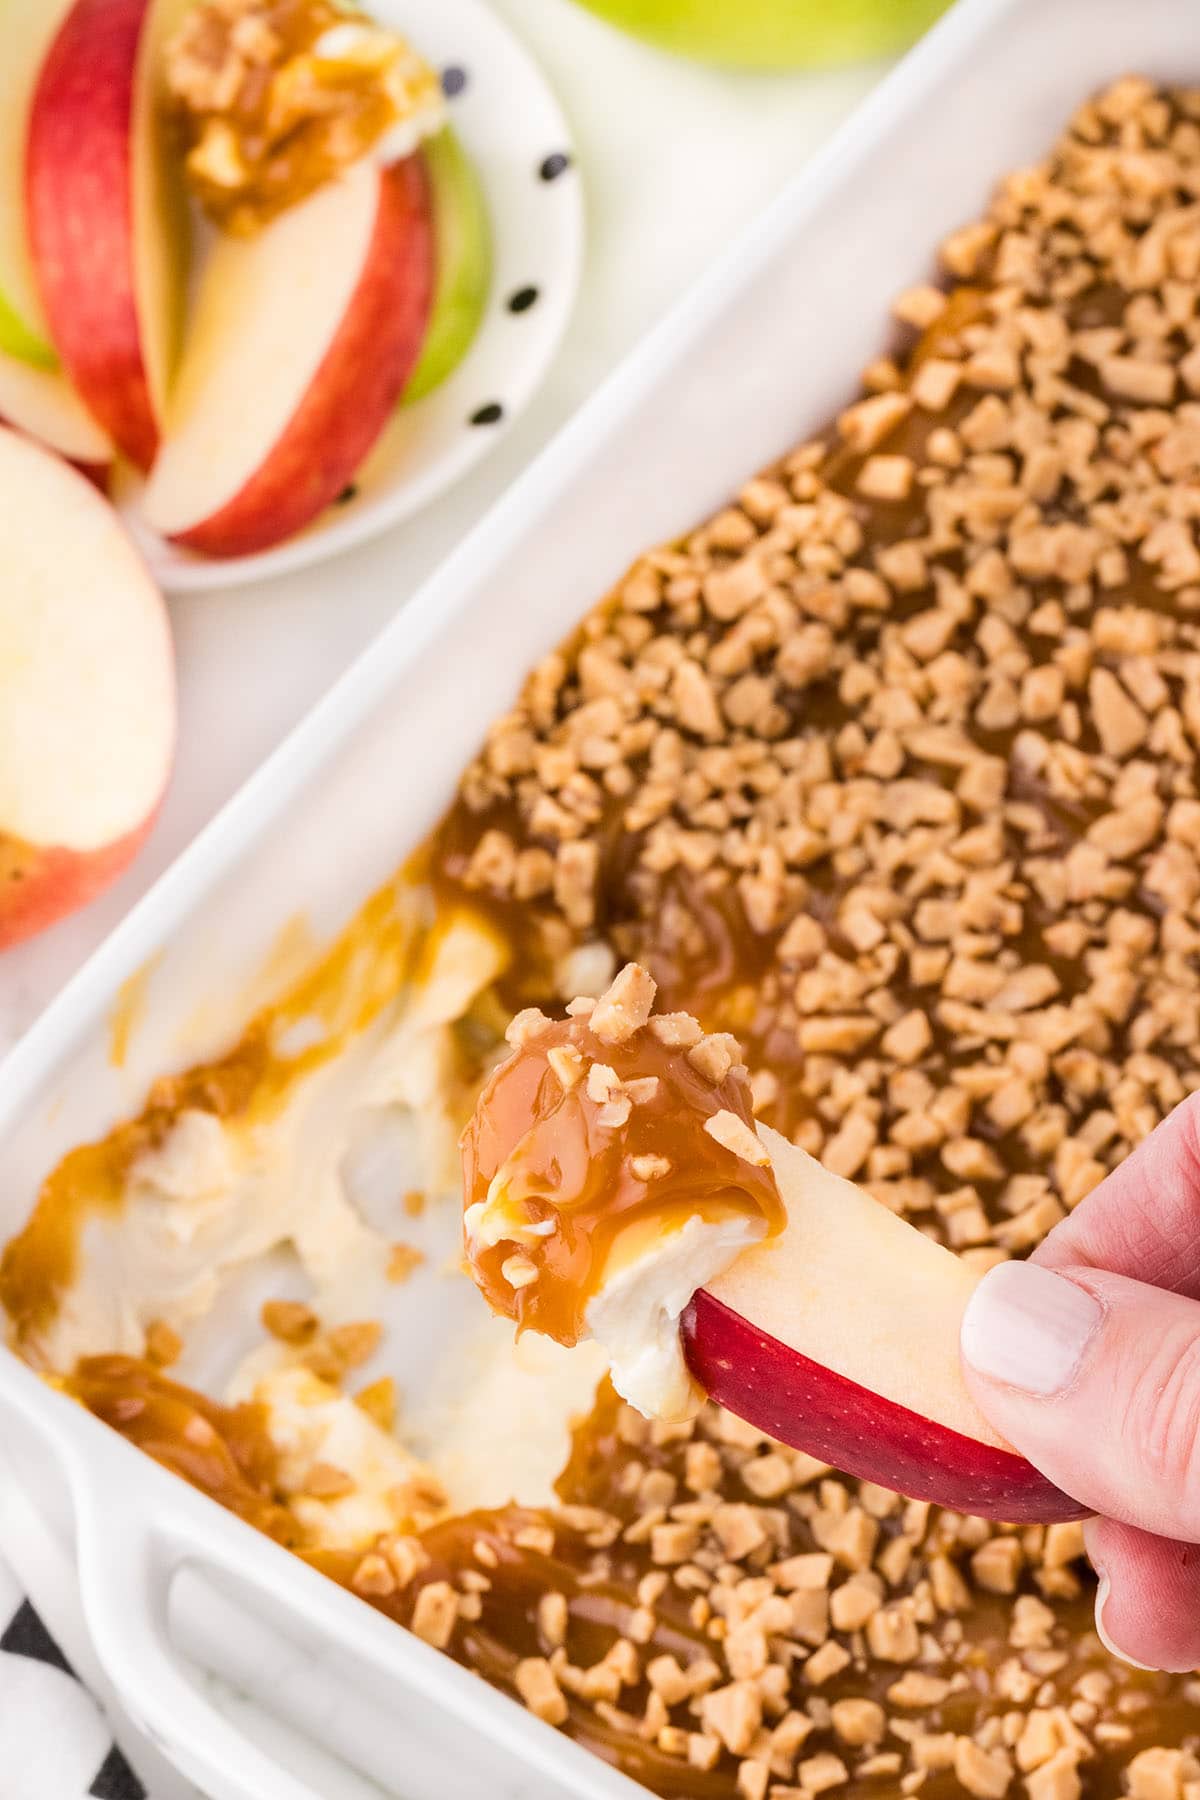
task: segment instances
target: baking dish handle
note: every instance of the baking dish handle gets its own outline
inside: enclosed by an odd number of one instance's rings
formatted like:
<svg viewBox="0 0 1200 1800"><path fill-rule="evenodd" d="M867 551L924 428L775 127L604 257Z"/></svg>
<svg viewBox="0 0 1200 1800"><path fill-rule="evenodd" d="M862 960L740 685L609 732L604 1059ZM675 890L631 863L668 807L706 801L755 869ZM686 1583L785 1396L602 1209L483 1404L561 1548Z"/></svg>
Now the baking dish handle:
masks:
<svg viewBox="0 0 1200 1800"><path fill-rule="evenodd" d="M190 1778L225 1800L325 1800L320 1790L289 1771L254 1742L187 1673L168 1631L168 1598L172 1578L186 1549L134 1515L110 1515L95 1503L94 1490L81 1497L77 1489L77 1546L81 1600L95 1651L131 1720Z"/></svg>

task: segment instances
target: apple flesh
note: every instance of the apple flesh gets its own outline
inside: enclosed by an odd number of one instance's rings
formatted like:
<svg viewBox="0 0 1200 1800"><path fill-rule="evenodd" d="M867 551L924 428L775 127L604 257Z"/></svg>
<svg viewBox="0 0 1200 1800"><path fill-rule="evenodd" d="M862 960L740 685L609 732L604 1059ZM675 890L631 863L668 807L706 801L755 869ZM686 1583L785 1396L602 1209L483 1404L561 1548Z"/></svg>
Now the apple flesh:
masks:
<svg viewBox="0 0 1200 1800"><path fill-rule="evenodd" d="M36 277L54 345L80 397L124 454L143 470L154 460L179 320L186 258L186 218L178 159L172 155L159 89L162 49L190 0L75 0L48 50L33 96L25 160L25 191L29 240Z"/></svg>
<svg viewBox="0 0 1200 1800"><path fill-rule="evenodd" d="M962 1511L1011 1522L1048 1522L1086 1517L1086 1509L1064 1494L995 1434L972 1402L961 1373L958 1345L962 1315L978 1277L956 1257L852 1184L828 1171L777 1133L761 1128L788 1212L788 1227L777 1237L744 1252L722 1276L697 1293L682 1319L683 1352L692 1373L711 1398L774 1438L861 1479Z"/></svg>
<svg viewBox="0 0 1200 1800"><path fill-rule="evenodd" d="M0 0L0 146L0 352L46 370L56 369L58 363L40 301L27 239L24 203L26 150L32 97L45 57L73 0Z"/></svg>
<svg viewBox="0 0 1200 1800"><path fill-rule="evenodd" d="M286 212L253 238L220 237L205 266L160 454L141 498L140 511L153 529L185 546L215 557L255 553L293 535L331 503L349 482L390 417L421 349L432 298L434 255L428 184L416 154L384 170L366 160Z"/></svg>
<svg viewBox="0 0 1200 1800"><path fill-rule="evenodd" d="M430 186L435 242L436 277L429 324L418 361L404 388L403 405L409 405L440 386L461 363L480 327L491 283L492 261L490 226L479 180L474 165L449 127L425 142L421 152Z"/></svg>
<svg viewBox="0 0 1200 1800"><path fill-rule="evenodd" d="M0 420L34 438L81 467L94 481L104 474L112 460L112 446L63 376L0 352Z"/></svg>
<svg viewBox="0 0 1200 1800"><path fill-rule="evenodd" d="M84 477L60 458L18 433L0 426L0 559L6 576L0 587L0 950L30 936L91 899L126 867L150 829L170 774L175 730L173 656L165 608L157 588L115 513Z"/></svg>

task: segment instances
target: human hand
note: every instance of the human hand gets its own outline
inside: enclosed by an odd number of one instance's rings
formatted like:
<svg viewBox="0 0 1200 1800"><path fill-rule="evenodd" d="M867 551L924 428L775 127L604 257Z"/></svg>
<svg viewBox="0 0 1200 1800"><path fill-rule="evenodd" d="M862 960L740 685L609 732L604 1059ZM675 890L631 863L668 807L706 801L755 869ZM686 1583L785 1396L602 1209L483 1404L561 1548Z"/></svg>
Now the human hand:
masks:
<svg viewBox="0 0 1200 1800"><path fill-rule="evenodd" d="M1145 1666L1183 1672L1200 1662L1200 1094L1183 1102L1041 1245L1027 1263L1003 1263L986 1274L967 1308L960 1340L965 1371L974 1399L998 1431L1055 1483L1099 1514L1084 1527L1088 1552L1099 1576L1096 1611L1099 1634L1114 1653Z"/></svg>

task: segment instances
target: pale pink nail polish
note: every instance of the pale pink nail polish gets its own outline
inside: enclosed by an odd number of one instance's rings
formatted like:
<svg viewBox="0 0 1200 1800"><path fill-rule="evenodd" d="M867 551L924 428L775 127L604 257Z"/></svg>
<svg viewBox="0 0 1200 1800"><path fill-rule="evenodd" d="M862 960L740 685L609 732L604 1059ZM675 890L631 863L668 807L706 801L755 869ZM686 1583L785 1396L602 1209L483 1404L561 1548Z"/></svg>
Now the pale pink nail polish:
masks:
<svg viewBox="0 0 1200 1800"><path fill-rule="evenodd" d="M1049 1397L1069 1386L1102 1319L1102 1308L1094 1297L1068 1279L1029 1262L1010 1262L997 1265L983 1277L967 1305L961 1328L961 1347L964 1360L981 1375L1037 1396Z"/></svg>

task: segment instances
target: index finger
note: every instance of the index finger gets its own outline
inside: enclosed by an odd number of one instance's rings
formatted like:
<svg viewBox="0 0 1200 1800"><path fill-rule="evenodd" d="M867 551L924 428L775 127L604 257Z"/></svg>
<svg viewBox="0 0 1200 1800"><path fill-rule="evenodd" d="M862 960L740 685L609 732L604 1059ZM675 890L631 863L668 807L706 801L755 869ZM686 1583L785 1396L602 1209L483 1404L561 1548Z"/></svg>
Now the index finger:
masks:
<svg viewBox="0 0 1200 1800"><path fill-rule="evenodd" d="M1200 1092L1185 1099L1041 1244L1031 1259L1047 1267L1086 1266L1113 1271L1155 1286L1200 1299Z"/></svg>

